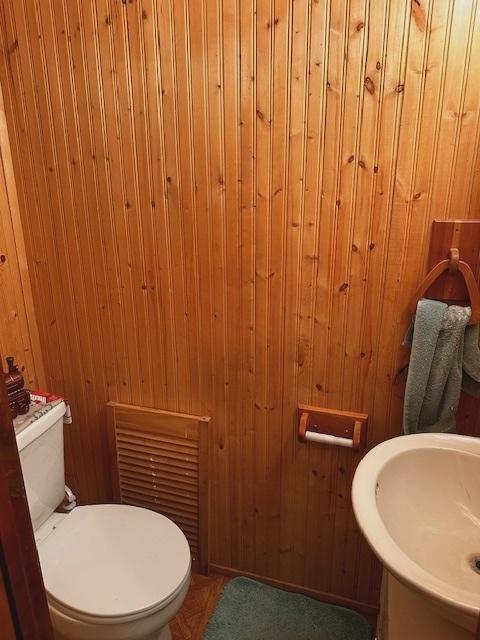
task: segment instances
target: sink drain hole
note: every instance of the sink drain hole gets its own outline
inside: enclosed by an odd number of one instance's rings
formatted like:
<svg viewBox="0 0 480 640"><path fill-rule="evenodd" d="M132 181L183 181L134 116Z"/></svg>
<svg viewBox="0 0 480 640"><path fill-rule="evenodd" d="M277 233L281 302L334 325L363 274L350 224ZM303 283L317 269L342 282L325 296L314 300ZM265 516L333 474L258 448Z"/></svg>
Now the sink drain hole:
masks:
<svg viewBox="0 0 480 640"><path fill-rule="evenodd" d="M480 575L480 554L476 554L472 556L471 556L469 561L470 565L475 572Z"/></svg>

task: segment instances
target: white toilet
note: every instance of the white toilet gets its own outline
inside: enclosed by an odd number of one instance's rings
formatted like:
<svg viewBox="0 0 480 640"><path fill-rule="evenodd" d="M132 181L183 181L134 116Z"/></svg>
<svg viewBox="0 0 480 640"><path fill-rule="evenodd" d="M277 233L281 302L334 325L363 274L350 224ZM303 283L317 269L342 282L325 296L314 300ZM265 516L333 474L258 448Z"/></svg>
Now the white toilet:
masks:
<svg viewBox="0 0 480 640"><path fill-rule="evenodd" d="M171 638L169 622L180 609L189 587L191 558L188 543L182 531L169 519L146 509L123 505L102 505L75 507L69 514L53 512L63 501L65 493L63 437L63 419L66 409L65 403L61 402L17 434L17 441L51 616L56 638L64 640L167 640Z"/></svg>

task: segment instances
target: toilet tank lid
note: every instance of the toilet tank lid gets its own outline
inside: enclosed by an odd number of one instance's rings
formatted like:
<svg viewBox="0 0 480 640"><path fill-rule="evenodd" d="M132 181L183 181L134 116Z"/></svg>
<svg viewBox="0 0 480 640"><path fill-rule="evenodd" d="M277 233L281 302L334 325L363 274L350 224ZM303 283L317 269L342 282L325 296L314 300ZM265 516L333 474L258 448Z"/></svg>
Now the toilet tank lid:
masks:
<svg viewBox="0 0 480 640"><path fill-rule="evenodd" d="M119 618L135 616L159 608L176 594L190 574L190 552L187 540L181 530L170 520L164 516L146 509L124 505L96 505L75 508L61 523L57 530L38 545L39 554L46 588L50 600L78 614L95 618Z"/></svg>
<svg viewBox="0 0 480 640"><path fill-rule="evenodd" d="M54 403L50 403L46 405L33 405L29 413L29 419L27 420L23 416L21 423L15 418L14 423L18 450L20 451L44 433L64 417L66 410L66 403L62 400L58 400Z"/></svg>

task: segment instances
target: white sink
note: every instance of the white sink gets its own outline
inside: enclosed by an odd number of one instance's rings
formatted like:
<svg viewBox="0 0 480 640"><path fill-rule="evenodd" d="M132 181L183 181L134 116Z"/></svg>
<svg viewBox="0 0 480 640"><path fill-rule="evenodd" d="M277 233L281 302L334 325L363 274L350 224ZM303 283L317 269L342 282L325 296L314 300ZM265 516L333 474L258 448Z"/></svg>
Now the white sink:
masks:
<svg viewBox="0 0 480 640"><path fill-rule="evenodd" d="M385 568L379 632L379 638L392 640L398 637L450 639L474 637L479 615L480 601L480 572L475 567L475 558L480 563L480 439L450 434L417 434L388 440L371 450L360 463L353 481L352 496L355 514L360 528Z"/></svg>

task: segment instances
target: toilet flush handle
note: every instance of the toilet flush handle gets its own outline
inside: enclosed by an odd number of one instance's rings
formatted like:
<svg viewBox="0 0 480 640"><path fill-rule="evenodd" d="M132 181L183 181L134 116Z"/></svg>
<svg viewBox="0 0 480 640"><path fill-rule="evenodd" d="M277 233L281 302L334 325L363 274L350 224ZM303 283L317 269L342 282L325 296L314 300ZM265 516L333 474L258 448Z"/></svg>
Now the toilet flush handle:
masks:
<svg viewBox="0 0 480 640"><path fill-rule="evenodd" d="M68 512L72 510L77 506L75 494L72 491L66 484L65 486L65 497L62 505L64 510Z"/></svg>

